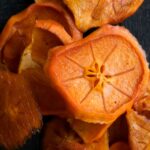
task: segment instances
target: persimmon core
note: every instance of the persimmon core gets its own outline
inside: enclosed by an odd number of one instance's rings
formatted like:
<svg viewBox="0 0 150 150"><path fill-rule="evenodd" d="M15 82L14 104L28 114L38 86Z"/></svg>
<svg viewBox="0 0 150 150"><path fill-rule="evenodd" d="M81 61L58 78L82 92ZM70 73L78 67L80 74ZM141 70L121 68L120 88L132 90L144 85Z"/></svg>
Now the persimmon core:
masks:
<svg viewBox="0 0 150 150"><path fill-rule="evenodd" d="M85 68L84 75L84 77L88 80L93 82L93 88L98 91L101 92L102 92L104 86L104 82L105 83L111 82L111 76L108 76L104 74L105 65L104 67L104 65L100 66L97 62L95 62L89 67Z"/></svg>

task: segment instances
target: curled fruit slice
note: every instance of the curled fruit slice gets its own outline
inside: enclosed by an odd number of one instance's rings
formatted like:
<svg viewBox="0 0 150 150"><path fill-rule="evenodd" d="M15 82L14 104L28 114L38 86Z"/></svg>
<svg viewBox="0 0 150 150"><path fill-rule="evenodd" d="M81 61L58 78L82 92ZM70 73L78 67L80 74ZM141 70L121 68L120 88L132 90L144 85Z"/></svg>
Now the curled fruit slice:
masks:
<svg viewBox="0 0 150 150"><path fill-rule="evenodd" d="M85 31L91 28L92 27L96 27L101 26L108 23L115 24L121 22L125 19L132 15L140 6L144 0L96 0L92 1L88 0L64 0L65 4L69 7L73 14L75 18L75 21L77 26L81 31Z"/></svg>
<svg viewBox="0 0 150 150"><path fill-rule="evenodd" d="M55 49L52 53L51 51L45 69L48 74L52 84L62 96L66 101L68 108L75 118L81 120L88 122L99 123L110 123L132 106L134 99L142 95L143 89L146 88L148 80L148 66L145 57L142 52L141 47L135 39L125 28L106 25L92 34L86 38L63 47Z"/></svg>
<svg viewBox="0 0 150 150"><path fill-rule="evenodd" d="M132 110L131 110L129 111L128 111L127 115L126 115L128 123L129 129L129 140L131 149L136 150L148 150L150 145L150 120L149 120L144 116L140 115L136 112Z"/></svg>
<svg viewBox="0 0 150 150"><path fill-rule="evenodd" d="M105 125L107 124L96 124L84 122L79 120L74 120L70 119L68 120L70 124L70 125L73 129L82 139L85 143L93 143L91 142L99 140L105 133L106 133L108 128L111 124Z"/></svg>
<svg viewBox="0 0 150 150"><path fill-rule="evenodd" d="M36 20L39 19L43 19L45 20L50 19L55 21L62 25L65 29L68 34L75 40L79 39L81 38L81 34L76 27L71 16L60 6L55 3L39 3L37 4L33 4L25 10L22 12L10 18L10 19L6 25L0 37L0 47L2 55L3 60L7 65L11 71L15 71L18 69L18 65L20 60L20 56L21 56L24 49L31 43L32 37L32 32L35 25Z"/></svg>
<svg viewBox="0 0 150 150"><path fill-rule="evenodd" d="M32 41L31 46L32 44L32 51L31 49L32 55L33 60L42 65L46 63L45 62L47 58L49 49L53 47L67 44L72 42L78 39L77 37L76 39L76 35L71 36L61 24L53 20L50 19L46 20L37 20L35 25L36 27L33 32L32 37Z"/></svg>
<svg viewBox="0 0 150 150"><path fill-rule="evenodd" d="M146 90L143 96L137 100L135 104L134 105L135 110L140 114L144 115L145 116L150 119L150 75L149 78L149 82Z"/></svg>
<svg viewBox="0 0 150 150"><path fill-rule="evenodd" d="M83 142L77 134L70 128L69 124L63 120L58 119L54 119L46 125L44 132L43 143L43 150L49 149L51 150L55 149L60 150L96 150L107 150L109 149L108 144L108 139L107 132L98 142L94 142L89 144L84 144Z"/></svg>
<svg viewBox="0 0 150 150"><path fill-rule="evenodd" d="M119 141L121 142L117 142L113 144L110 148L110 150L130 150L130 149L127 143L123 142Z"/></svg>
<svg viewBox="0 0 150 150"><path fill-rule="evenodd" d="M0 74L0 126L0 145L2 145L7 149L13 149L18 147L22 145L26 140L28 138L38 129L41 127L41 116L39 112L33 96L26 81L21 75L16 75L5 71L1 71Z"/></svg>
<svg viewBox="0 0 150 150"><path fill-rule="evenodd" d="M64 101L60 95L51 87L49 81L42 70L43 69L37 68L33 68L35 69L27 69L21 72L21 75L23 75L27 81L28 81L30 86L30 90L31 90L34 96L35 100L38 104L42 115L55 115L63 117L71 117L70 114L68 114L65 104L63 103Z"/></svg>

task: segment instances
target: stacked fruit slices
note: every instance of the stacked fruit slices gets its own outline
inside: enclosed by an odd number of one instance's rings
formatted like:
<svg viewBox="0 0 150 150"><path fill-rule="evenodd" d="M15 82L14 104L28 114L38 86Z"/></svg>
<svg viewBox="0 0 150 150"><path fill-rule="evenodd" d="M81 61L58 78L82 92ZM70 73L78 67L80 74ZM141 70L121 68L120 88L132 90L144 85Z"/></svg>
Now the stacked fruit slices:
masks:
<svg viewBox="0 0 150 150"><path fill-rule="evenodd" d="M91 10L87 12L89 5L86 1L73 2L57 0L48 0L44 1L38 1L22 12L14 16L9 20L0 37L1 61L4 64L0 71L1 93L0 105L1 109L0 113L2 128L0 128L0 144L9 149L16 148L24 143L34 130L40 129L42 124L40 112L44 116L56 116L44 126L42 144L42 149L61 150L65 149L72 150L108 150L111 143L110 149L118 149L123 145L128 148L128 144L117 140L109 132L113 132L113 123L123 114L127 112L127 117L129 129L126 133L129 133L129 143L132 150L136 149L136 144L146 132L140 132L138 137L134 136L134 133L140 131L140 127L147 131L147 134L145 146L148 147L150 143L148 125L142 126L143 122L148 120L149 110L148 98L145 96L148 92L149 70L145 54L135 37L124 27L104 25L108 23L118 23L123 20L128 16L134 13L137 8L141 5L142 1L121 2L119 1L108 3L108 1L98 2L91 3ZM85 11L83 14L85 22L76 14L75 6L80 5L79 9L82 14L82 3L84 3ZM86 37L82 38L83 31L95 27L102 26ZM106 8L108 8L113 17L106 15ZM133 124L139 125L138 131L134 130ZM68 9L72 10L75 19L75 24L70 11ZM140 145L141 150L146 147ZM144 102L140 100L144 97ZM115 14L111 13L115 10ZM88 18L92 18L89 22ZM12 136L9 136L11 132Z"/></svg>

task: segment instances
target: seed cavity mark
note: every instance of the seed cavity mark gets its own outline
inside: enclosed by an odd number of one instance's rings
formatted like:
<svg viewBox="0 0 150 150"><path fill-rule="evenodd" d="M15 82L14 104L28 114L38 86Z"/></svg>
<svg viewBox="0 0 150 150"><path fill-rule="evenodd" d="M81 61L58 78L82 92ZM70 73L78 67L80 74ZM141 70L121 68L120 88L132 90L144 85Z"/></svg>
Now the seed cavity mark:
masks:
<svg viewBox="0 0 150 150"><path fill-rule="evenodd" d="M117 43L108 54L104 60L102 64L103 67L108 60L115 50L117 50Z"/></svg>
<svg viewBox="0 0 150 150"><path fill-rule="evenodd" d="M103 89L101 93L103 104L105 112L107 112L105 101L105 99L104 94Z"/></svg>
<svg viewBox="0 0 150 150"><path fill-rule="evenodd" d="M126 93L118 88L116 86L109 82L106 82L119 92L126 96L126 97L131 98L131 96L130 96Z"/></svg>
<svg viewBox="0 0 150 150"><path fill-rule="evenodd" d="M65 56L66 58L81 68L84 69L84 67L75 60L68 56Z"/></svg>
<svg viewBox="0 0 150 150"><path fill-rule="evenodd" d="M93 90L95 88L91 88L84 97L80 102L80 104L82 104L90 94Z"/></svg>
<svg viewBox="0 0 150 150"><path fill-rule="evenodd" d="M112 75L108 75L106 76L115 77L120 76L133 71L135 70L135 67L133 67L131 68L126 70Z"/></svg>
<svg viewBox="0 0 150 150"><path fill-rule="evenodd" d="M90 42L90 47L92 55L93 61L94 62L96 62L96 60L93 48L92 42Z"/></svg>
<svg viewBox="0 0 150 150"><path fill-rule="evenodd" d="M83 75L78 76L74 77L64 80L63 82L73 81L74 80L83 78Z"/></svg>

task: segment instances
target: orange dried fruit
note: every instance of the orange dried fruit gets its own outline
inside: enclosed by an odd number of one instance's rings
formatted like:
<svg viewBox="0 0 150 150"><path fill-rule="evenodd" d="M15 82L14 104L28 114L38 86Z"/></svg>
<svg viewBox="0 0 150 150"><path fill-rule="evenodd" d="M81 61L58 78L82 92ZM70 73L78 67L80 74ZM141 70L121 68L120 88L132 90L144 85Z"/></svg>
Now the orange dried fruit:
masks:
<svg viewBox="0 0 150 150"><path fill-rule="evenodd" d="M81 34L78 32L72 35L68 33L64 27L64 26L57 22L53 20L49 19L47 20L37 20L36 23L36 28L33 32L32 41L32 56L33 60L42 65L44 64L47 58L47 56L49 49L53 47L67 44L77 40L81 38Z"/></svg>
<svg viewBox="0 0 150 150"><path fill-rule="evenodd" d="M48 75L51 82L53 86L62 96L64 98L69 110L73 114L75 119L82 120L86 122L97 123L111 123L123 113L128 109L130 109L133 103L136 98L140 97L147 85L148 81L148 75L149 71L146 59L140 46L136 40L126 29L122 27L106 25L89 36L84 39L54 50L53 52L51 51L45 67L45 70Z"/></svg>
<svg viewBox="0 0 150 150"><path fill-rule="evenodd" d="M74 16L77 27L82 31L85 31L93 27L96 27L101 26L105 24L111 23L112 24L116 24L121 22L130 16L134 14L139 7L140 7L144 0L96 0L92 1L88 0L64 0L64 2L72 12Z"/></svg>
<svg viewBox="0 0 150 150"><path fill-rule="evenodd" d="M32 91L35 100L38 104L42 115L55 115L63 117L71 117L69 113L68 115L67 109L64 103L62 98L50 85L49 81L42 70L43 69L37 68L27 69L22 71L21 73L28 82L30 86L30 91Z"/></svg>
<svg viewBox="0 0 150 150"><path fill-rule="evenodd" d="M76 40L81 38L82 36L81 34L76 27L71 16L60 6L55 3L39 3L37 4L33 4L27 8L27 9L20 13L10 18L8 22L3 30L1 35L0 38L0 47L2 55L3 60L7 65L11 71L15 71L18 69L18 65L20 60L20 56L21 56L24 49L31 43L32 37L32 32L35 26L35 23L37 19L43 19L45 20L50 19L55 21L62 25L65 29L68 34Z"/></svg>
<svg viewBox="0 0 150 150"><path fill-rule="evenodd" d="M137 99L136 103L134 105L134 109L140 114L144 115L150 119L150 75L149 78L149 82L146 90L144 94L141 98Z"/></svg>
<svg viewBox="0 0 150 150"><path fill-rule="evenodd" d="M41 124L42 118L36 103L35 104L34 98L31 91L29 90L29 86L25 79L20 75L13 74L6 71L0 71L0 100L0 145L4 146L7 149L13 149L18 147L24 144L27 139L35 132L39 129L41 128Z"/></svg>
<svg viewBox="0 0 150 150"><path fill-rule="evenodd" d="M132 110L128 111L126 116L127 118L129 129L129 140L130 146L132 150L149 150L150 142L150 120L148 119L144 116L140 115L136 112Z"/></svg>
<svg viewBox="0 0 150 150"><path fill-rule="evenodd" d="M114 143L110 148L110 150L130 150L130 149L127 143L121 141Z"/></svg>
<svg viewBox="0 0 150 150"><path fill-rule="evenodd" d="M105 125L107 124L97 124L89 123L78 120L72 119L70 119L68 120L72 129L81 137L85 144L86 143L91 143L95 141L97 141L106 133L108 128L111 124Z"/></svg>
<svg viewBox="0 0 150 150"><path fill-rule="evenodd" d="M109 149L108 142L108 138L107 133L97 142L90 143L88 144L84 144L82 140L70 127L68 123L66 121L59 119L55 119L46 124L46 126L44 130L42 146L43 150L49 149L54 150L52 149L63 150L99 150L107 150Z"/></svg>

